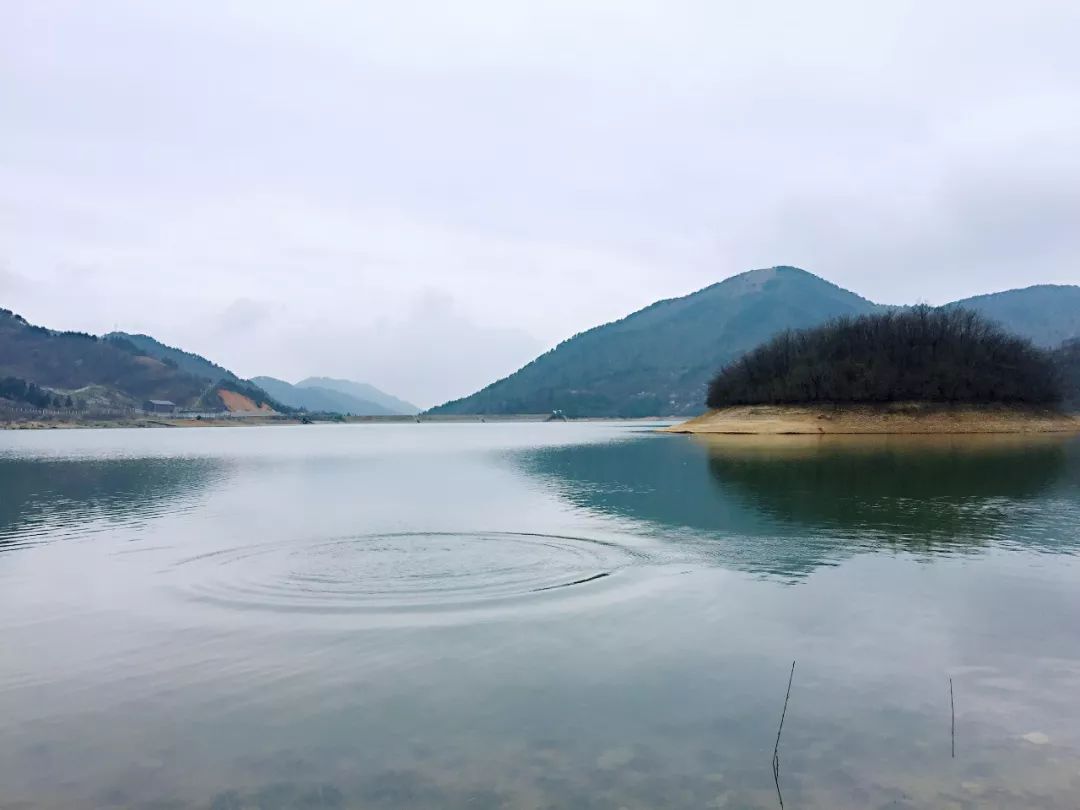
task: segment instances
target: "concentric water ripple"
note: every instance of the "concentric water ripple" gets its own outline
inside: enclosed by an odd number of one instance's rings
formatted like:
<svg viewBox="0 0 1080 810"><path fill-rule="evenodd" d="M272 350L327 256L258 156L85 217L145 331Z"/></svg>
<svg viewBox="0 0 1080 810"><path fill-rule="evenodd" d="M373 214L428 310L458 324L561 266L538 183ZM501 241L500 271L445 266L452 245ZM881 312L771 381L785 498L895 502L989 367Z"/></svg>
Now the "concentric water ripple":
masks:
<svg viewBox="0 0 1080 810"><path fill-rule="evenodd" d="M481 532L473 533L396 533L353 536L313 542L298 541L251 545L212 552L180 561L174 570L182 576L182 591L192 599L238 609L325 613L408 613L441 612L488 606L510 600L551 597L552 592L583 589L609 580L614 574L644 560L642 553L613 543L587 538L526 533Z"/></svg>

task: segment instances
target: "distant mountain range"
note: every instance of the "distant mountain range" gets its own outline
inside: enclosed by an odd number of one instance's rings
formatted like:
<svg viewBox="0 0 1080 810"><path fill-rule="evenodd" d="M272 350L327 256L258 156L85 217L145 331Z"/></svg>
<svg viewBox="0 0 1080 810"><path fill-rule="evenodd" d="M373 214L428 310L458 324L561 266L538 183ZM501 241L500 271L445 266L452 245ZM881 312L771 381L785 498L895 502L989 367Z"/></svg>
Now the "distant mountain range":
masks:
<svg viewBox="0 0 1080 810"><path fill-rule="evenodd" d="M887 308L796 267L773 267L740 274L687 296L658 302L619 320L573 336L511 375L467 397L431 409L432 414L483 414L544 413L559 409L569 416L620 416L685 415L703 412L706 384L718 370L779 331L817 326L839 316L867 314ZM1080 335L1080 287L1046 285L965 299L948 305L972 308L1043 347L1051 348Z"/></svg>
<svg viewBox="0 0 1080 810"><path fill-rule="evenodd" d="M781 330L813 327L839 316L867 314L887 308L795 267L776 267L743 273L684 297L657 302L624 318L574 336L511 375L470 396L431 409L432 414L518 414L562 411L568 416L619 416L688 415L703 411L707 382L724 366ZM169 400L186 409L263 408L361 415L415 414L417 407L363 383L315 376L293 384L267 376L247 380L201 356L162 343L147 335L116 332L101 337L34 326L10 311L0 309L0 400L44 407L133 407L148 399ZM969 298L946 305L972 308L1041 346L1053 349L1067 382L1069 400L1080 408L1080 286L1044 285Z"/></svg>
<svg viewBox="0 0 1080 810"><path fill-rule="evenodd" d="M279 404L292 409L348 415L389 415L416 414L419 409L415 406L386 393L368 384L347 380L323 377L310 377L294 385L269 376L259 376L246 381L260 389ZM166 345L147 335L113 332L105 338L127 340L143 353L175 365L179 369L200 378L242 382L234 373L199 355Z"/></svg>
<svg viewBox="0 0 1080 810"><path fill-rule="evenodd" d="M419 410L416 406L385 393L370 385L347 380L321 377L308 378L295 384L271 377L259 376L250 380L279 401L294 408L317 412L323 411L348 415L397 415L416 414Z"/></svg>
<svg viewBox="0 0 1080 810"><path fill-rule="evenodd" d="M30 324L9 310L0 310L0 400L38 407L99 408L139 408L146 400L167 400L186 410L273 410L283 412L298 410L343 414L376 415L417 413L418 408L364 383L326 378L309 378L295 386L266 376L250 382L204 357L164 344L148 335L114 332L101 337L83 333L61 332Z"/></svg>

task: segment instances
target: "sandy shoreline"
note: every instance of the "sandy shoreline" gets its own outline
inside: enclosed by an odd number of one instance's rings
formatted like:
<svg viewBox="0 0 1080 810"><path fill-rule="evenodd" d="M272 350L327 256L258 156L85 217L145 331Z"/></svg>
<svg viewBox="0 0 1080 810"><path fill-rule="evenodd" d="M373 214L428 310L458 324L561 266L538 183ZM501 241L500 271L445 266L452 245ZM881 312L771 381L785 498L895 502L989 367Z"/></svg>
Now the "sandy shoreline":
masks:
<svg viewBox="0 0 1080 810"><path fill-rule="evenodd" d="M1080 415L1070 415L1047 409L1025 409L1000 406L960 407L907 403L880 407L857 406L823 407L761 405L734 407L710 412L659 430L663 432L703 435L755 436L770 435L904 435L1080 433ZM194 419L163 416L111 419L0 420L0 430L139 428L249 427L281 425L324 424L534 422L546 421L543 415L434 417L396 416L305 420L296 416L277 414L253 414L248 416ZM655 421L598 419L577 421Z"/></svg>
<svg viewBox="0 0 1080 810"><path fill-rule="evenodd" d="M1059 433L1080 432L1080 418L1051 410L1015 408L1002 406L952 406L906 403L886 406L742 406L716 410L662 430L673 433L751 435L894 434L944 434Z"/></svg>

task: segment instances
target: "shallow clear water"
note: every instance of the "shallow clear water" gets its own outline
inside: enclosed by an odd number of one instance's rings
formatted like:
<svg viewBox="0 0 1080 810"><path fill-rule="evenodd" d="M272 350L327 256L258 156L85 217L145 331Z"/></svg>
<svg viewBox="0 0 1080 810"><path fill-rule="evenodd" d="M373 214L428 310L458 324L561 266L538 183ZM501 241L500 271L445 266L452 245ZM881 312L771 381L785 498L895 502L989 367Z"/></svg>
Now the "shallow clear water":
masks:
<svg viewBox="0 0 1080 810"><path fill-rule="evenodd" d="M0 808L772 808L801 808L1076 807L1080 775L1080 442L1058 438L696 439L651 433L645 425L594 424L380 425L169 430L0 432ZM797 661L774 780L773 752L792 661ZM952 749L949 678L955 693L955 758Z"/></svg>

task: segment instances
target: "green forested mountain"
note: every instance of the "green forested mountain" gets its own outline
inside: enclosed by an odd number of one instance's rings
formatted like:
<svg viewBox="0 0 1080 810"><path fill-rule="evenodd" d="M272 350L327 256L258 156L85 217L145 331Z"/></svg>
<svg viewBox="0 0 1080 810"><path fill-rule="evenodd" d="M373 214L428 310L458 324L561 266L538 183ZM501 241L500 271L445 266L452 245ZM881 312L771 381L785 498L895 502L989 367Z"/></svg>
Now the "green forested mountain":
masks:
<svg viewBox="0 0 1080 810"><path fill-rule="evenodd" d="M1047 348L1055 348L1065 341L1080 337L1080 286L1060 285L1039 285L1026 288L978 296L961 300L947 306L974 310L998 323L1008 330L1031 340L1037 345Z"/></svg>
<svg viewBox="0 0 1080 810"><path fill-rule="evenodd" d="M1060 375L1062 391L1064 395L1064 403L1070 410L1080 410L1080 339L1073 339L1064 343L1052 354Z"/></svg>
<svg viewBox="0 0 1080 810"><path fill-rule="evenodd" d="M214 381L225 380L236 381L240 380L234 373L199 355L166 345L147 335L121 332L114 332L104 336L106 340L127 341L141 353L174 364L178 369L194 376Z"/></svg>
<svg viewBox="0 0 1080 810"><path fill-rule="evenodd" d="M287 410L256 386L202 357L167 346L148 336L113 333L104 337L74 332L59 332L31 324L10 311L0 309L0 398L39 407L112 408L140 407L146 399L168 400L183 408L202 410L220 410L226 407L218 392L224 390L243 395L256 406L266 404L276 410Z"/></svg>
<svg viewBox="0 0 1080 810"><path fill-rule="evenodd" d="M285 381L271 377L259 376L251 380L279 401L291 407L315 413L319 412L366 416L377 415L392 415L399 413L374 402L358 398L337 390L314 385L291 384Z"/></svg>
<svg viewBox="0 0 1080 810"><path fill-rule="evenodd" d="M697 413L703 410L707 383L721 367L783 329L816 326L837 316L870 313L880 308L874 303L795 267L775 267L740 274L687 296L658 302L620 320L576 335L508 377L498 381L471 396L434 408L432 413L542 413L558 409L570 416L638 416Z"/></svg>
<svg viewBox="0 0 1080 810"><path fill-rule="evenodd" d="M182 408L198 410L219 410L225 407L220 391L229 391L244 396L257 408L265 404L280 413L302 408L311 411L364 415L385 415L417 411L414 407L369 386L344 380L309 379L297 386L269 377L248 381L204 357L164 344L149 335L114 332L102 337L79 333L64 333L32 325L8 310L0 310L0 399L37 407L139 407L145 399L170 400ZM349 390L375 393L371 401L350 394ZM375 399L391 402L390 408Z"/></svg>
<svg viewBox="0 0 1080 810"><path fill-rule="evenodd" d="M212 385L196 403L193 407L209 410L215 410L221 408L221 401L216 392L220 389L234 392L248 398L257 406L267 405L277 411L286 412L294 407L252 381L244 380L231 371L197 354L164 344L149 335L114 332L104 336L105 340L138 353L157 359L168 365L207 382Z"/></svg>
<svg viewBox="0 0 1080 810"><path fill-rule="evenodd" d="M658 302L615 322L576 335L514 373L472 395L432 409L431 413L542 413L561 408L568 416L606 416L685 415L704 411L706 384L722 367L783 330L815 327L839 316L854 316L889 310L794 266L745 272L685 297ZM1067 339L1080 337L1080 286L1041 286L976 297L948 305L973 309L1003 327L1042 346L1052 348Z"/></svg>
<svg viewBox="0 0 1080 810"><path fill-rule="evenodd" d="M184 372L173 365L138 352L132 345L75 332L56 332L30 324L10 311L0 309L0 378L17 378L54 391L70 392L91 389L96 398L113 393L112 404L137 404L146 399L164 399L183 405L195 403L208 389L207 381Z"/></svg>

